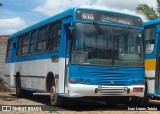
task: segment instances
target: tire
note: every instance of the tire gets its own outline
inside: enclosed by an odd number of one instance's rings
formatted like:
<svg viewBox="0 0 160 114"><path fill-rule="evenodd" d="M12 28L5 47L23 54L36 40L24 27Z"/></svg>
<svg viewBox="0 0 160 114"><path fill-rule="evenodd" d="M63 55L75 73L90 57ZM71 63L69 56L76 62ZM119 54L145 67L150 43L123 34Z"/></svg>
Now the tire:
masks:
<svg viewBox="0 0 160 114"><path fill-rule="evenodd" d="M149 105L149 97L147 96L143 96L145 97L141 98L141 105L144 106Z"/></svg>
<svg viewBox="0 0 160 114"><path fill-rule="evenodd" d="M23 97L24 93L24 92L21 88L21 83L19 75L16 79L16 96L19 98Z"/></svg>
<svg viewBox="0 0 160 114"><path fill-rule="evenodd" d="M143 105L149 105L149 101L148 90L147 92L148 88L147 83L145 83L145 87L144 96L145 97L141 98L141 105L145 106Z"/></svg>
<svg viewBox="0 0 160 114"><path fill-rule="evenodd" d="M33 96L33 92L31 91L23 90L24 97L28 98L26 97L32 97Z"/></svg>
<svg viewBox="0 0 160 114"><path fill-rule="evenodd" d="M148 88L147 83L145 83L145 86L144 97L134 97L133 99L133 103L131 104L136 105L144 106L149 105L149 101L148 90L147 92Z"/></svg>
<svg viewBox="0 0 160 114"><path fill-rule="evenodd" d="M140 105L146 106L144 105L149 105L149 97L147 93L145 91L144 96L145 97L141 98L140 99L141 103L140 101L141 104Z"/></svg>
<svg viewBox="0 0 160 114"><path fill-rule="evenodd" d="M54 86L52 86L50 92L50 101L52 106L56 106L64 104L63 103L63 97L57 95L56 92L56 87Z"/></svg>

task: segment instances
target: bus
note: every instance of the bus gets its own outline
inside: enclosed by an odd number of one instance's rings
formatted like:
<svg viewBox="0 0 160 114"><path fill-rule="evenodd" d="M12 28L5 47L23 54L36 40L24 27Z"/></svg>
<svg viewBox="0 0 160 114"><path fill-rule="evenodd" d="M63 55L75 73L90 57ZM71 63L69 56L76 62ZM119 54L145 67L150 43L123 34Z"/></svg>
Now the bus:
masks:
<svg viewBox="0 0 160 114"><path fill-rule="evenodd" d="M143 29L144 31L143 23L140 17L110 11L88 8L73 8L51 17L45 20L9 36L5 65L5 82L16 88L16 93L17 97L21 97L29 95L35 92L50 93L50 100L52 105L62 105L65 98L103 98L106 103L118 102L122 98L132 99L137 99L142 102L145 89L144 81L145 77L144 62Z"/></svg>
<svg viewBox="0 0 160 114"><path fill-rule="evenodd" d="M152 20L144 23L144 29L145 45L145 69L146 77L147 87L146 85L148 95L150 98L155 97L160 97L160 65L160 19L155 19L157 20Z"/></svg>

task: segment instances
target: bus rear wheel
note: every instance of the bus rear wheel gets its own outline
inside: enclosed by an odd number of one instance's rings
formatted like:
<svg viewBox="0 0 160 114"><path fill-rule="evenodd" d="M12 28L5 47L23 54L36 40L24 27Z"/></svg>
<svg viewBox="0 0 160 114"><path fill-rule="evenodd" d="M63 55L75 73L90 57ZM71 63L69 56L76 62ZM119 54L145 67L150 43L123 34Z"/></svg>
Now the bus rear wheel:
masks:
<svg viewBox="0 0 160 114"><path fill-rule="evenodd" d="M63 98L62 97L57 95L56 92L56 87L54 86L52 86L50 92L50 97L51 105L62 105Z"/></svg>
<svg viewBox="0 0 160 114"><path fill-rule="evenodd" d="M23 93L24 94L22 89L21 88L21 84L20 77L17 77L16 80L16 95L18 98L23 97Z"/></svg>

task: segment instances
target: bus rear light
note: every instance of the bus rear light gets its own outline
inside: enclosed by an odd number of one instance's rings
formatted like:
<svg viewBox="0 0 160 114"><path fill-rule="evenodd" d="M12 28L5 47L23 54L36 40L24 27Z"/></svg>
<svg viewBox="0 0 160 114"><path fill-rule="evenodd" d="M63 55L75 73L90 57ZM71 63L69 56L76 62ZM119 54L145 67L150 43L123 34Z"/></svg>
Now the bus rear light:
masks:
<svg viewBox="0 0 160 114"><path fill-rule="evenodd" d="M143 92L143 88L133 88L133 92Z"/></svg>

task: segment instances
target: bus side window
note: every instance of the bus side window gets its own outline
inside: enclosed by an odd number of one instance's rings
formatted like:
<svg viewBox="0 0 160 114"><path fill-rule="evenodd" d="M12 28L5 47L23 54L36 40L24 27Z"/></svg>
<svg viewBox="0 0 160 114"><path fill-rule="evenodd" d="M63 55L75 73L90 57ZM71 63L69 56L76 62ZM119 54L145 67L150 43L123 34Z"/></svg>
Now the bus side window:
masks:
<svg viewBox="0 0 160 114"><path fill-rule="evenodd" d="M28 54L28 50L29 42L29 33L27 33L23 35L22 44L22 48L21 55L24 56Z"/></svg>
<svg viewBox="0 0 160 114"><path fill-rule="evenodd" d="M52 23L50 26L49 33L48 48L48 51L51 52L58 52L59 50L60 44L61 30L61 23L55 24L56 23Z"/></svg>
<svg viewBox="0 0 160 114"><path fill-rule="evenodd" d="M21 53L21 48L22 42L22 38L21 35L18 39L18 43L17 52L16 54L18 58L19 57Z"/></svg>
<svg viewBox="0 0 160 114"><path fill-rule="evenodd" d="M153 52L154 50L155 39L156 33L156 28L157 27L153 26L149 28L146 28L144 32L145 42L145 49L146 49L145 53L148 54Z"/></svg>
<svg viewBox="0 0 160 114"><path fill-rule="evenodd" d="M29 54L33 54L34 52L35 45L36 39L36 31L32 31L31 36L30 43Z"/></svg>
<svg viewBox="0 0 160 114"><path fill-rule="evenodd" d="M12 40L9 40L8 43L7 52L6 57L8 60L11 56L12 48Z"/></svg>
<svg viewBox="0 0 160 114"><path fill-rule="evenodd" d="M48 34L48 26L46 26L44 27L40 29L39 28L38 36L38 40L37 49L37 53L44 53L46 50L47 45L45 44L47 44Z"/></svg>
<svg viewBox="0 0 160 114"><path fill-rule="evenodd" d="M16 54L18 57L27 55L28 53L29 39L29 32L25 34L24 34L20 36L19 35L18 42L17 53Z"/></svg>

